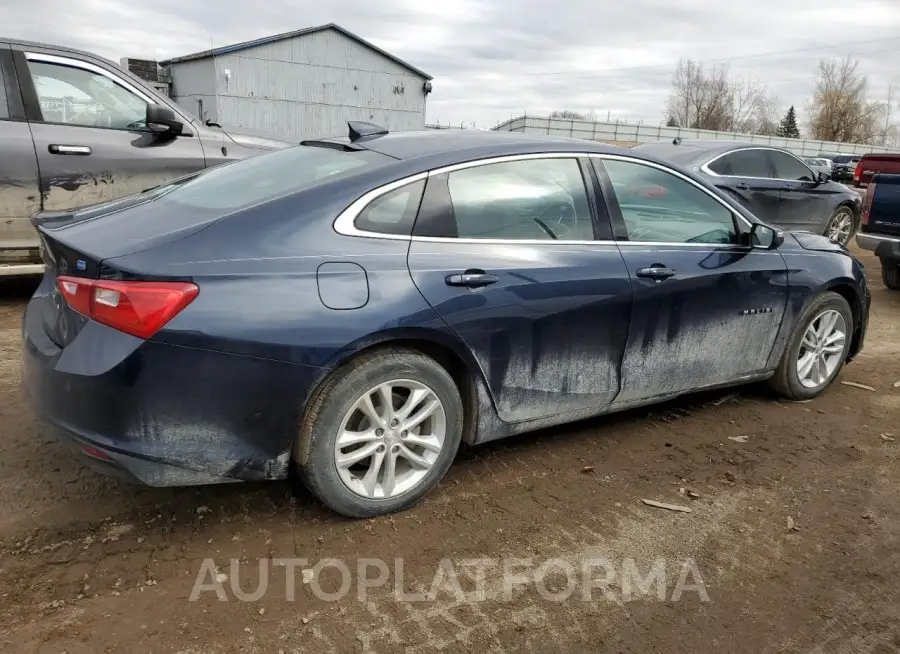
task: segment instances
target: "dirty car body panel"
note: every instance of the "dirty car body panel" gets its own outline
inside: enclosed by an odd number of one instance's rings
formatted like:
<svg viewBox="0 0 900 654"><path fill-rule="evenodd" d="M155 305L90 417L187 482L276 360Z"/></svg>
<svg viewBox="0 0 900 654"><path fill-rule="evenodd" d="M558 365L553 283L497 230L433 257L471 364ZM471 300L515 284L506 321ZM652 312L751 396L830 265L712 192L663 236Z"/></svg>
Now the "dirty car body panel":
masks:
<svg viewBox="0 0 900 654"><path fill-rule="evenodd" d="M732 385L772 375L798 314L815 295L831 285L850 299L860 315L855 350L863 343L868 297L860 265L845 250L809 234L769 251L748 247L747 234L759 219L701 178L647 156L583 141L490 132L450 133L440 131L309 143L193 175L134 197L86 209L39 214L35 221L45 245L47 272L24 317L22 370L25 389L40 414L95 463L156 486L285 477L304 407L334 371L362 353L390 343L423 349L453 368L471 418L464 439L477 443L655 401L699 389ZM107 289L141 289L161 284L198 290L191 300L150 333L139 336L111 322ZM73 290L95 284L98 298L86 314ZM693 201L720 215L722 222L696 225Z"/></svg>

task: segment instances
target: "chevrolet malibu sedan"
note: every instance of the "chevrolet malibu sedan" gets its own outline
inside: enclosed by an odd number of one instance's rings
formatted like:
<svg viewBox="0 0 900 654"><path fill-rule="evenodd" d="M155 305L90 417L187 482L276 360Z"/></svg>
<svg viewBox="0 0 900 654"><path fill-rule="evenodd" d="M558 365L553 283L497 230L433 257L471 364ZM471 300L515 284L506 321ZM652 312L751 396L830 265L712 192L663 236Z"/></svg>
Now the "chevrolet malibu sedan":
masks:
<svg viewBox="0 0 900 654"><path fill-rule="evenodd" d="M787 399L807 399L822 393L863 346L870 301L861 264L843 248L818 235L777 231L706 180L635 152L583 141L481 131L389 134L376 126L351 123L350 138L313 141L185 177L128 198L80 210L36 215L47 271L24 316L23 380L37 410L88 462L152 486L285 478L292 470L325 505L349 517L373 516L405 509L423 497L446 474L461 442L472 444L659 401L689 392L764 380Z"/></svg>

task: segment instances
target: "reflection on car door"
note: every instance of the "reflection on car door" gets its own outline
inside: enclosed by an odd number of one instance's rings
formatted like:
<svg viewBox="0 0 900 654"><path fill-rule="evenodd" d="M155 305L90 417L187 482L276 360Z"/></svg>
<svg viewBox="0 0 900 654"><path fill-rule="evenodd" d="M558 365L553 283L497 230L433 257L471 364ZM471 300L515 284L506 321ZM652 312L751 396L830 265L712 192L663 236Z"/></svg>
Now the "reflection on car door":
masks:
<svg viewBox="0 0 900 654"><path fill-rule="evenodd" d="M205 164L202 146L196 136L171 137L151 133L144 123L147 103L154 101L150 95L105 68L90 62L38 52L13 51L39 166L44 210L64 209L87 205L138 192L178 176L203 168Z"/></svg>
<svg viewBox="0 0 900 654"><path fill-rule="evenodd" d="M775 174L765 154L765 150L758 148L748 148L733 151L719 157L704 166L708 173L712 173L711 181L762 220L773 223L778 222L781 199L780 193L784 183L774 178Z"/></svg>
<svg viewBox="0 0 900 654"><path fill-rule="evenodd" d="M565 155L543 157L527 156L496 163L471 165L429 177L408 255L410 274L423 296L474 355L484 375L501 420L517 422L575 411L598 410L611 403L619 391L621 358L626 341L632 294L622 257L612 241L606 212L598 214L586 191L585 179L593 186L594 178L585 160ZM595 231L605 239L607 243L595 243Z"/></svg>
<svg viewBox="0 0 900 654"><path fill-rule="evenodd" d="M617 233L629 235L618 242L632 280L633 302L629 333L622 368L622 388L617 403L627 404L704 387L733 382L764 371L787 303L787 266L778 251L753 250L739 244L742 238L735 216L726 204L680 174L657 165L605 155L595 160ZM645 197L636 202L634 189L642 186L654 190L652 202Z"/></svg>
<svg viewBox="0 0 900 654"><path fill-rule="evenodd" d="M831 214L830 207L831 197L835 192L830 185L816 183L814 174L804 163L787 153L775 150L766 150L767 154L775 171L776 177L782 180L783 186L780 192L781 199L778 224L787 229L800 230L810 230L820 233L824 231L825 225Z"/></svg>

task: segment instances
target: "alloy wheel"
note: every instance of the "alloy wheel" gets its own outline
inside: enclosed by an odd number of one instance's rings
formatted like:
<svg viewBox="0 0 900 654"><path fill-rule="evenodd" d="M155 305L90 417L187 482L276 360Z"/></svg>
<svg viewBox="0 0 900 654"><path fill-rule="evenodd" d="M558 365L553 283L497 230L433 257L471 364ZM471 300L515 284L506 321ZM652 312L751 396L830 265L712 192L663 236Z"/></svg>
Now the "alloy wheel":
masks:
<svg viewBox="0 0 900 654"><path fill-rule="evenodd" d="M809 324L801 343L796 363L797 376L802 386L813 389L819 388L828 382L840 364L843 356L846 337L846 322L843 315L837 310L827 309L816 316Z"/></svg>
<svg viewBox="0 0 900 654"><path fill-rule="evenodd" d="M851 235L853 223L853 218L851 212L846 209L840 209L833 217L829 224L827 235L831 241L845 246L849 243Z"/></svg>
<svg viewBox="0 0 900 654"><path fill-rule="evenodd" d="M335 463L339 476L348 489L356 494L369 499L386 499L408 492L423 481L437 461L443 448L447 432L446 412L440 399L432 389L421 382L405 379L399 379L382 383L365 391L345 414L335 444Z"/></svg>

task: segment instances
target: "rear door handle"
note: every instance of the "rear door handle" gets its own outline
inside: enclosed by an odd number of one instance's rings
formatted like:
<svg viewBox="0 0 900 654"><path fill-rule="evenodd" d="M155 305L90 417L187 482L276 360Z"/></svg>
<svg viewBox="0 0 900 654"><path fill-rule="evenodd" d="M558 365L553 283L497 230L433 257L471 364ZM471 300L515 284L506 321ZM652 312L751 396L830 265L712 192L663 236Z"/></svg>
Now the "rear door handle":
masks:
<svg viewBox="0 0 900 654"><path fill-rule="evenodd" d="M77 145L49 144L48 151L52 154L64 155L87 156L91 154L92 150L89 146Z"/></svg>
<svg viewBox="0 0 900 654"><path fill-rule="evenodd" d="M446 284L450 286L480 287L492 284L499 281L499 276L486 273L482 271L467 271L461 274L454 274L448 275L445 279Z"/></svg>
<svg viewBox="0 0 900 654"><path fill-rule="evenodd" d="M742 190L750 190L750 186L748 184L744 183L738 183L736 186L737 189Z"/></svg>
<svg viewBox="0 0 900 654"><path fill-rule="evenodd" d="M658 282L660 282L676 275L676 271L670 268L657 264L652 265L654 266L638 269L636 273L638 277L652 279Z"/></svg>

